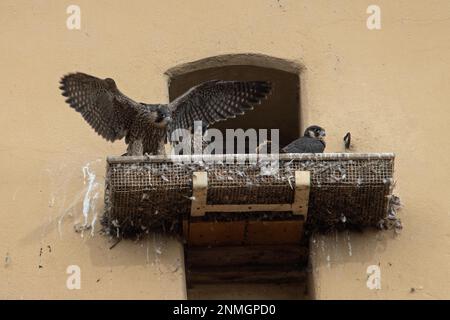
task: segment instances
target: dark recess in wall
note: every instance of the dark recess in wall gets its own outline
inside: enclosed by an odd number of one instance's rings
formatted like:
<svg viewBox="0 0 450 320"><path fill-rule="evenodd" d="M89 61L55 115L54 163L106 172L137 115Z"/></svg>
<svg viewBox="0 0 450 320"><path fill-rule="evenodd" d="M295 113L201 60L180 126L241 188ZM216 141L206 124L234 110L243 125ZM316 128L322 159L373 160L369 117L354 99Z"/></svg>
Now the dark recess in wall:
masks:
<svg viewBox="0 0 450 320"><path fill-rule="evenodd" d="M280 139L280 148L298 137L299 132L300 114L300 86L299 75L292 73L275 69L248 65L229 65L231 66L214 67L185 73L171 78L169 83L169 96L170 102L192 87L205 81L217 79L224 80L270 80L273 84L273 91L270 97L252 111L248 112L244 115L225 121L216 123L212 127L220 130L241 128L245 130L250 128L259 129L279 129Z"/></svg>

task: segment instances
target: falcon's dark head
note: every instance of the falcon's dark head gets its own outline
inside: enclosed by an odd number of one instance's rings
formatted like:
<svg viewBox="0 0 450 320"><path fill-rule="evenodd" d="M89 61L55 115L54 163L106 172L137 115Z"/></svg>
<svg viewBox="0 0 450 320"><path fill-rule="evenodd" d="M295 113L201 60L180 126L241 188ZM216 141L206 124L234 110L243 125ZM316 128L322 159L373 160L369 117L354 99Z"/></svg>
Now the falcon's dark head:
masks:
<svg viewBox="0 0 450 320"><path fill-rule="evenodd" d="M104 80L108 85L111 88L116 88L116 84L114 80L110 78L105 78Z"/></svg>
<svg viewBox="0 0 450 320"><path fill-rule="evenodd" d="M323 140L326 135L325 130L321 127L316 125L312 125L307 128L304 133L304 136L314 138L319 140Z"/></svg>
<svg viewBox="0 0 450 320"><path fill-rule="evenodd" d="M152 126L154 126L158 128L167 128L168 124L172 121L170 110L164 105L152 104L146 104L141 102L140 104L146 107L146 112L148 116L148 120L150 121Z"/></svg>
<svg viewBox="0 0 450 320"><path fill-rule="evenodd" d="M171 113L167 107L163 106L158 106L156 109L156 113L155 122L154 122L157 127L164 128L172 121Z"/></svg>

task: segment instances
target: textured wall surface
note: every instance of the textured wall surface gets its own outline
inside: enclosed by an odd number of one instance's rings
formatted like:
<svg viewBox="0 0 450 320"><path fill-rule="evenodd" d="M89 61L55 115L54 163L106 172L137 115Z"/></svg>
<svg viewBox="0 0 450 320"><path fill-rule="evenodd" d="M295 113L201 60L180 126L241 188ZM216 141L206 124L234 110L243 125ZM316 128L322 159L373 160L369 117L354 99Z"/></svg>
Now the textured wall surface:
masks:
<svg viewBox="0 0 450 320"><path fill-rule="evenodd" d="M80 71L115 79L121 90L138 101L167 102L168 96L166 70L180 64L216 55L238 53L258 53L294 61L303 66L301 73L302 125L316 123L328 129L328 151L342 152L342 136L350 130L354 138L354 152L396 152L397 190L405 205L400 214L405 227L399 236L389 232L344 233L316 237L312 243L314 293L317 298L450 298L450 169L448 136L450 84L450 1L375 1L381 7L382 29L370 31L366 28L367 8L374 1L288 1L284 0L220 1L75 1L81 7L81 30L67 30L66 9L73 1L4 1L0 3L0 124L2 131L0 169L0 259L0 298L185 298L181 246L174 240L155 236L140 242L123 241L111 250L108 239L98 234L98 217L101 213L105 155L124 153L124 143L111 144L103 140L65 103L58 90L58 77L70 71ZM366 286L366 270L369 265L380 265L382 289L370 291ZM77 264L81 269L81 290L67 290L66 267ZM74 232L74 223L94 222L95 228L81 234Z"/></svg>

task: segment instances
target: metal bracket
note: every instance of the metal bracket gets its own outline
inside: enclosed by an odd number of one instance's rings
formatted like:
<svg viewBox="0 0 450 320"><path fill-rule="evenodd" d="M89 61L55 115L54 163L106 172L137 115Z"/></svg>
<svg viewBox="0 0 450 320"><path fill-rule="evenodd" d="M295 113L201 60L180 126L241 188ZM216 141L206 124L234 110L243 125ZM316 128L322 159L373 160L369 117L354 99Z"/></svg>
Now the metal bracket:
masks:
<svg viewBox="0 0 450 320"><path fill-rule="evenodd" d="M291 211L295 215L303 215L305 221L306 221L308 208L310 185L310 171L295 171L295 187L294 202L291 204L255 204L233 205L228 204L224 205L207 205L207 198L208 180L206 171L195 171L193 174L193 195L191 207L191 216L204 216L206 212L238 212L261 211Z"/></svg>

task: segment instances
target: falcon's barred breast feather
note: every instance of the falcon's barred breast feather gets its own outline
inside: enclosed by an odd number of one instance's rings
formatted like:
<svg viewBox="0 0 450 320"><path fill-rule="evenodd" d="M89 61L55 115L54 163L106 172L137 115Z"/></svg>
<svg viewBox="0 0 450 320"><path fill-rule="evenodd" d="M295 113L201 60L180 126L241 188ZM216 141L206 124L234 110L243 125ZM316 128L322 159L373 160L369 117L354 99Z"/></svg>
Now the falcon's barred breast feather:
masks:
<svg viewBox="0 0 450 320"><path fill-rule="evenodd" d="M266 81L231 81L213 80L202 83L192 88L169 104L153 104L139 103L125 96L117 87L114 80L108 78L102 79L83 73L78 72L65 75L60 82L63 96L67 97L66 102L81 115L97 133L107 140L112 142L124 138L128 146L127 155L158 154L162 153L166 135L179 128L188 129L194 127L194 121L201 121L207 126L217 122L232 118L251 110L270 94L271 88L271 83Z"/></svg>

